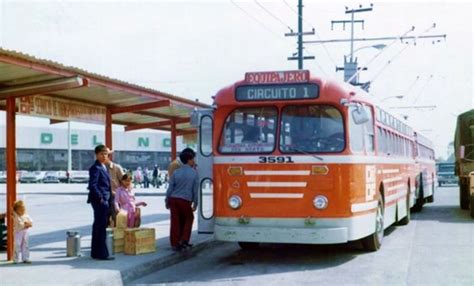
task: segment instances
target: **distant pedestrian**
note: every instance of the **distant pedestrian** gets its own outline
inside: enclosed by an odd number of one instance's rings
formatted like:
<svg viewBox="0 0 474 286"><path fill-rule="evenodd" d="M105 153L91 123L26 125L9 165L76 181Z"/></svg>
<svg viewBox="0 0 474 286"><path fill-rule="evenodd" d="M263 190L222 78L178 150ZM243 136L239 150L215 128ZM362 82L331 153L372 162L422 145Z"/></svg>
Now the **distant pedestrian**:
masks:
<svg viewBox="0 0 474 286"><path fill-rule="evenodd" d="M134 186L136 187L137 183L140 187L141 189L142 185L143 176L141 167L137 167L137 168L134 174Z"/></svg>
<svg viewBox="0 0 474 286"><path fill-rule="evenodd" d="M158 175L159 177L159 170L158 165L154 165L154 168L152 174L152 186L156 188L160 187L159 186Z"/></svg>
<svg viewBox="0 0 474 286"><path fill-rule="evenodd" d="M116 193L115 202L114 206L117 212L123 210L127 212L127 227L131 228L135 227L139 227L141 222L141 214L139 206L147 206L146 202L136 202L135 194L132 188L132 178L128 174L124 174L121 180L121 184L118 188Z"/></svg>
<svg viewBox="0 0 474 286"><path fill-rule="evenodd" d="M178 251L193 246L189 244L194 217L193 213L196 209L198 205L198 191L199 181L197 172L193 167L195 163L194 160L194 154L189 152L182 152L180 155L180 161L182 162L183 166L178 169L171 175L165 201L166 208L170 210L171 217L170 238L170 242L173 250Z"/></svg>
<svg viewBox="0 0 474 286"><path fill-rule="evenodd" d="M182 166L183 166L183 161L182 163L179 156L178 158L177 158L169 164L168 169L168 176L170 179L172 175L174 171L175 171ZM189 148L186 148L182 150L181 153L188 153L192 154L193 158L194 158L196 154L195 153L193 149Z"/></svg>
<svg viewBox="0 0 474 286"><path fill-rule="evenodd" d="M144 188L149 188L150 181L149 178L149 171L147 167L145 167L143 171L143 178Z"/></svg>
<svg viewBox="0 0 474 286"><path fill-rule="evenodd" d="M115 199L116 190L120 187L121 180L124 174L123 168L119 164L115 163L111 160L111 154L114 152L107 147L108 155L106 164L109 176L110 176L111 190L111 195L109 203L108 225L113 228L116 224L116 213L114 205Z"/></svg>
<svg viewBox="0 0 474 286"><path fill-rule="evenodd" d="M95 147L95 152L96 160L89 170L89 182L88 187L89 191L87 203L91 203L94 214L94 219L92 232L91 253L91 257L95 259L106 260L110 260L114 259L109 252L106 245L106 231L109 209L109 205L111 194L111 184L110 177L108 173L106 165L108 156L108 148L102 144Z"/></svg>
<svg viewBox="0 0 474 286"><path fill-rule="evenodd" d="M20 263L20 253L23 263L31 263L31 260L29 258L29 246L28 229L32 227L32 220L28 214L26 214L26 210L23 200L18 200L20 201L15 202L13 206L14 235L14 263Z"/></svg>

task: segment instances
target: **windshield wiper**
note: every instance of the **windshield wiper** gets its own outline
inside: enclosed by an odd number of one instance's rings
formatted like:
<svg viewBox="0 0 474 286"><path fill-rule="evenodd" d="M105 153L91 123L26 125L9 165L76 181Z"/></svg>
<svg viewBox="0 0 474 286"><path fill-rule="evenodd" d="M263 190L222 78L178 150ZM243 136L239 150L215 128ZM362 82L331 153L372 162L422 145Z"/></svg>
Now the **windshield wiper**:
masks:
<svg viewBox="0 0 474 286"><path fill-rule="evenodd" d="M321 157L314 154L309 153L294 147L289 147L289 151L294 151L302 154L311 156L321 161L323 161L325 160Z"/></svg>

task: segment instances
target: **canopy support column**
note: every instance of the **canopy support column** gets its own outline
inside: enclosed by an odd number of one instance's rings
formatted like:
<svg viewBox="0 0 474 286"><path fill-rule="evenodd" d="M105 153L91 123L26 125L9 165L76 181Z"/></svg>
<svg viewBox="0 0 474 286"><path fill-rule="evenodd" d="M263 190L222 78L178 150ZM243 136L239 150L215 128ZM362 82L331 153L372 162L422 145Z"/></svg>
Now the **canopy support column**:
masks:
<svg viewBox="0 0 474 286"><path fill-rule="evenodd" d="M112 150L113 149L112 130L112 113L109 107L106 109L105 132L105 145ZM110 157L112 155L111 153Z"/></svg>
<svg viewBox="0 0 474 286"><path fill-rule="evenodd" d="M172 160L174 160L176 159L177 151L177 142L176 138L177 134L176 126L176 122L177 121L173 120L171 122L171 156Z"/></svg>
<svg viewBox="0 0 474 286"><path fill-rule="evenodd" d="M15 117L16 111L16 101L14 97L7 97L6 102L6 160L7 182L6 194L7 198L6 201L7 219L6 217L7 225L7 260L12 260L13 258L14 243L13 216L13 205L16 200L16 129Z"/></svg>

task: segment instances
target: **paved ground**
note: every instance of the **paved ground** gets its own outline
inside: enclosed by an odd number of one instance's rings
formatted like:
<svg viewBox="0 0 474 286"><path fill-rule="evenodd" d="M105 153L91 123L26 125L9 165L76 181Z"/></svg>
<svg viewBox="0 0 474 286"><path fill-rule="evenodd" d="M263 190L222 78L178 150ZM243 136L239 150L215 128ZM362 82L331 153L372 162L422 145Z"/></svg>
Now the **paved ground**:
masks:
<svg viewBox="0 0 474 286"><path fill-rule="evenodd" d="M195 245L194 249L185 253L177 254L173 253L169 246L169 215L164 206L164 189L139 190L137 197L147 202L148 206L143 209L143 218L142 222L144 227L152 227L156 228L157 248L157 253L136 256L116 255L116 261L99 261L90 259L90 238L92 219L92 210L90 205L86 204L87 194L85 190L86 185L67 185L19 184L18 189L18 198L26 200L27 210L34 221L34 226L30 230L30 247L33 264L29 265L22 264L14 265L6 262L6 252L0 252L0 285L37 284L45 285L60 284L118 285L154 271L193 257L200 251L215 244L211 236L193 234L192 241ZM82 236L83 257L66 257L66 230L78 230ZM0 213L5 211L5 185L0 185Z"/></svg>
<svg viewBox="0 0 474 286"><path fill-rule="evenodd" d="M458 188L453 186L438 189L434 204L428 204L421 213L412 215L412 222L408 226L392 227L387 230L382 249L374 253L365 253L358 243L325 246L277 245L266 245L255 251L242 251L235 243L225 243L217 247L201 253L194 258L134 281L133 284L146 283L208 284L279 285L432 285L474 285L474 224L467 211L461 211L458 206Z"/></svg>

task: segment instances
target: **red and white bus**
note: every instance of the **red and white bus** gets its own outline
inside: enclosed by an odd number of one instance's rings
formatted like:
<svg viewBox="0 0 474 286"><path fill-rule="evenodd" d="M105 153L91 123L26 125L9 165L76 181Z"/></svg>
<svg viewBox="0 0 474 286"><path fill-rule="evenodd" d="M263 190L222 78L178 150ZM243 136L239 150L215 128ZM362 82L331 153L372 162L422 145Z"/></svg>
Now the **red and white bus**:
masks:
<svg viewBox="0 0 474 286"><path fill-rule="evenodd" d="M260 243L333 244L361 240L365 248L372 251L379 249L383 241L384 229L395 223L408 224L410 220L410 208L420 211L425 202L433 201L435 181L435 166L433 146L428 139L415 132L408 125L385 110L367 93L350 85L310 76L309 71L285 71L247 73L245 79L220 90L215 97L214 109L196 111L191 122L198 127L198 161L201 180L201 190L198 227L200 232L213 232L217 240L238 242L243 248L254 247Z"/></svg>

